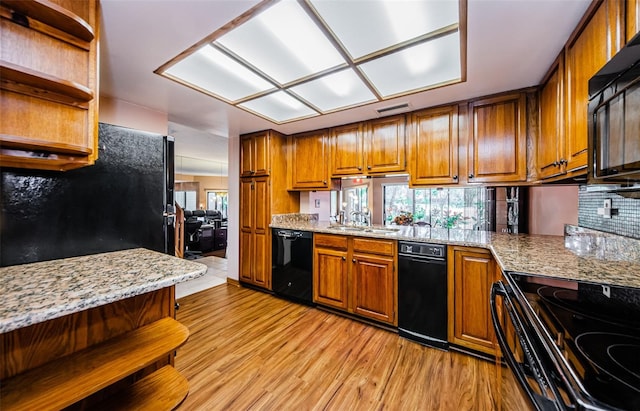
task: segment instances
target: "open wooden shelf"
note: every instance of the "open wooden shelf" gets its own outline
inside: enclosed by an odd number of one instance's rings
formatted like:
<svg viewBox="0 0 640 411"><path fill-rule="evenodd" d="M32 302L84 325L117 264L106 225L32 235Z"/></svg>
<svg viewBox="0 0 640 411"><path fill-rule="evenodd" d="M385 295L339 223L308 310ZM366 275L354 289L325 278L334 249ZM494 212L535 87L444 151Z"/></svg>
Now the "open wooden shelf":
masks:
<svg viewBox="0 0 640 411"><path fill-rule="evenodd" d="M184 399L187 395L189 390L189 385L187 379L170 365L167 365L142 379L125 389L119 392L108 400L92 408L95 411L116 411L120 410L153 411L169 411L175 409Z"/></svg>
<svg viewBox="0 0 640 411"><path fill-rule="evenodd" d="M88 103L94 98L94 94L92 90L80 84L11 63L4 60L0 60L0 88L19 93L84 109L88 109Z"/></svg>
<svg viewBox="0 0 640 411"><path fill-rule="evenodd" d="M93 29L87 22L75 14L60 6L47 0L2 0L3 5L21 14L39 21L62 31L70 34L84 41L91 42L95 36Z"/></svg>
<svg viewBox="0 0 640 411"><path fill-rule="evenodd" d="M189 333L187 328L172 318L164 318L115 338L53 361L3 381L0 390L3 411L18 410L58 410L73 404L102 389L152 364L159 359L171 353L187 340ZM146 384L142 382L137 389L144 391ZM165 381L165 377L159 376L156 378ZM152 378L151 386L155 385Z"/></svg>

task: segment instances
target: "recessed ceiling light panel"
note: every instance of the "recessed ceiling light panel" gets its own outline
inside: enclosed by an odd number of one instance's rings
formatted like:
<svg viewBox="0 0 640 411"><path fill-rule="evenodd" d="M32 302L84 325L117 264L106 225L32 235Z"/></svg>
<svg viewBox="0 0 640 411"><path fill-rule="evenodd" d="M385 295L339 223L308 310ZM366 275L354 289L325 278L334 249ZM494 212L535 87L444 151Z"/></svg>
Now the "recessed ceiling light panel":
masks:
<svg viewBox="0 0 640 411"><path fill-rule="evenodd" d="M342 43L352 57L356 59L375 52L421 36L458 22L458 2L450 0L428 1L392 1L378 0L356 1L310 0L313 6Z"/></svg>
<svg viewBox="0 0 640 411"><path fill-rule="evenodd" d="M346 69L291 88L291 91L298 95L322 111L326 112L346 107L377 101L376 97L367 87L352 69Z"/></svg>
<svg viewBox="0 0 640 411"><path fill-rule="evenodd" d="M254 18L217 39L216 43L220 44L264 73L282 85L337 66L346 65L345 61L328 39L296 1L281 1L264 11Z"/></svg>
<svg viewBox="0 0 640 411"><path fill-rule="evenodd" d="M206 92L214 94L232 102L270 89L275 87L253 72L209 45L208 44L169 68L166 73Z"/></svg>
<svg viewBox="0 0 640 411"><path fill-rule="evenodd" d="M359 66L383 97L387 98L412 91L427 89L441 85L460 81L461 76L460 55L460 45L459 34L455 33L440 37L374 60L364 63Z"/></svg>
<svg viewBox="0 0 640 411"><path fill-rule="evenodd" d="M274 93L239 104L238 106L258 114L271 120L277 123L281 123L314 116L319 114L318 113L290 95L283 91L279 91Z"/></svg>

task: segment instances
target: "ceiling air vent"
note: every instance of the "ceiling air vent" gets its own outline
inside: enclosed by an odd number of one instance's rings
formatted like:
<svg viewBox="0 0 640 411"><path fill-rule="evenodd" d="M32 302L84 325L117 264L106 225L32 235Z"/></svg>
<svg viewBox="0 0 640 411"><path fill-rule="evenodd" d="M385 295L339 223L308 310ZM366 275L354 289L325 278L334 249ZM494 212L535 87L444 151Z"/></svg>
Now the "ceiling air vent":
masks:
<svg viewBox="0 0 640 411"><path fill-rule="evenodd" d="M377 109L376 110L379 115L385 115L389 114L393 112L404 111L410 107L409 103L400 103L402 104L398 104L391 106L385 107Z"/></svg>

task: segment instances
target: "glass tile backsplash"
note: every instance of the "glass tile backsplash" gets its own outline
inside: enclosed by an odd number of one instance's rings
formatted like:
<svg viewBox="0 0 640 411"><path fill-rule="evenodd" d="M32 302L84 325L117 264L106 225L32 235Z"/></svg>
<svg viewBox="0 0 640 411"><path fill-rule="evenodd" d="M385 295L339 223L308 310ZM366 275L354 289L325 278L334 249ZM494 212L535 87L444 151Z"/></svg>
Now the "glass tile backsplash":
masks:
<svg viewBox="0 0 640 411"><path fill-rule="evenodd" d="M628 237L640 239L640 199L626 198L611 192L597 191L587 191L585 186L581 186L579 192L579 198L578 221L579 226L616 234ZM612 199L612 218L606 218L598 214L598 208L602 208L605 199Z"/></svg>

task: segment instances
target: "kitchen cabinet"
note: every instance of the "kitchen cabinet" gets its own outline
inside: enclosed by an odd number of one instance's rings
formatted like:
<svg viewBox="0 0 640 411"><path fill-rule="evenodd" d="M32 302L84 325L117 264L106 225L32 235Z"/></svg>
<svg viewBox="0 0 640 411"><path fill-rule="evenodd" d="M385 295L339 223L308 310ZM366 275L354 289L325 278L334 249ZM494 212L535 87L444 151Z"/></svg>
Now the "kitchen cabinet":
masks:
<svg viewBox="0 0 640 411"><path fill-rule="evenodd" d="M448 246L448 291L449 319L448 334L449 342L460 347L491 355L496 355L496 345L490 311L489 300L491 287L498 277L496 275L496 264L489 250L478 248L454 246Z"/></svg>
<svg viewBox="0 0 640 411"><path fill-rule="evenodd" d="M457 184L459 180L458 159L458 105L443 107L424 110L412 113L409 125L410 129L409 136L409 165L410 185L415 186L426 185Z"/></svg>
<svg viewBox="0 0 640 411"><path fill-rule="evenodd" d="M328 190L335 188L329 175L330 151L330 143L327 130L319 130L312 132L289 136L290 158L290 188L293 190Z"/></svg>
<svg viewBox="0 0 640 411"><path fill-rule="evenodd" d="M362 123L357 123L338 127L331 129L331 144L332 148L331 157L331 172L332 176L338 176L359 175L364 174L364 146L363 127Z"/></svg>
<svg viewBox="0 0 640 411"><path fill-rule="evenodd" d="M588 118L587 107L589 94L588 89L588 81L622 46L624 41L621 28L624 3L616 0L606 0L595 2L585 16L590 16L582 26L572 36L565 47L565 62L566 70L565 85L566 89L565 138L565 146L566 172L586 172L588 145Z"/></svg>
<svg viewBox="0 0 640 411"><path fill-rule="evenodd" d="M240 177L240 257L239 278L240 282L268 289L271 289L271 233L269 227L272 214L299 212L299 192L287 192L287 162L286 137L272 130L266 133L260 133L258 141L262 140L262 136L266 135L267 144L266 149L270 154L269 176L251 177ZM242 142L252 140L257 135L253 134L248 138L241 136Z"/></svg>
<svg viewBox="0 0 640 411"><path fill-rule="evenodd" d="M98 136L98 70L97 63L99 11L98 2L94 0L78 2L58 0L45 1L27 0L5 0L0 6L0 105L2 116L0 123L0 162L5 167L9 167L64 171L93 164L98 156L97 144Z"/></svg>
<svg viewBox="0 0 640 411"><path fill-rule="evenodd" d="M564 57L561 53L552 66L544 80L539 93L540 111L540 127L537 139L537 170L538 178L543 179L554 177L565 173L567 161L564 154Z"/></svg>
<svg viewBox="0 0 640 411"><path fill-rule="evenodd" d="M526 131L527 127L526 104L526 93L513 93L472 101L469 105L469 116L470 132L468 148L468 182L473 183L505 183L527 181L527 162Z"/></svg>
<svg viewBox="0 0 640 411"><path fill-rule="evenodd" d="M405 123L405 115L382 118L366 122L338 127L331 130L332 151L331 176L370 175L402 172L406 170Z"/></svg>
<svg viewBox="0 0 640 411"><path fill-rule="evenodd" d="M626 0L626 37L625 42L627 42L637 34L640 30L640 0Z"/></svg>
<svg viewBox="0 0 640 411"><path fill-rule="evenodd" d="M397 282L395 257L396 253L396 242L394 241L336 235L316 234L314 238L314 302L349 312L370 319L392 325L397 325Z"/></svg>
<svg viewBox="0 0 640 411"><path fill-rule="evenodd" d="M241 149L240 172L241 177L262 176L269 175L270 171L271 150L272 146L271 140L272 136L275 132L269 130L241 136ZM275 155L278 153L272 153Z"/></svg>

